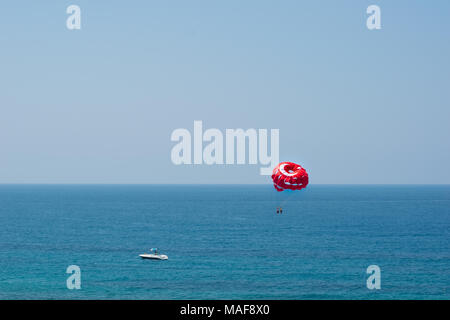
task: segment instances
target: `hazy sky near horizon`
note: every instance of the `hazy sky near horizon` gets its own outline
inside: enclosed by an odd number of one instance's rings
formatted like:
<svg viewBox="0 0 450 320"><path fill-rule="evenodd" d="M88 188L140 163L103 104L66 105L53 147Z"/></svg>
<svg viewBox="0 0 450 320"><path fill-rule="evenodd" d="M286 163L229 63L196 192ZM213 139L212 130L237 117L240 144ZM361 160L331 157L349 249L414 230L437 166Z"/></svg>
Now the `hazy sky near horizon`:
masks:
<svg viewBox="0 0 450 320"><path fill-rule="evenodd" d="M194 120L202 120L205 129L263 128L280 130L280 160L302 163L310 174L311 183L450 183L450 2L446 0L433 1L337 0L301 1L296 0L138 1L29 1L15 0L0 3L0 183L270 183L270 177L258 175L261 165L202 166L175 166L169 157L174 143L169 139L173 130L184 127L192 132ZM382 30L369 31L366 27L366 8L372 4L381 6ZM72 4L81 6L81 30L66 29L66 8Z"/></svg>

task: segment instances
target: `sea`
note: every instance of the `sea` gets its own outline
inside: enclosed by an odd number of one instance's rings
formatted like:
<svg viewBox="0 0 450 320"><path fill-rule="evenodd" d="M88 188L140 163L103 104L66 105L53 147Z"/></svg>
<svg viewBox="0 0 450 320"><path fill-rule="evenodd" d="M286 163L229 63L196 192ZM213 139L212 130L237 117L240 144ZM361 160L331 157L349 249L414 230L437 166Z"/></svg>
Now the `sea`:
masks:
<svg viewBox="0 0 450 320"><path fill-rule="evenodd" d="M0 299L340 299L450 299L450 185L312 185L298 192L276 192L271 185L0 185ZM164 261L140 259L139 254L150 252L150 248L157 248L170 259ZM80 290L67 285L73 274L67 272L69 266L77 266L79 270ZM380 269L376 279L379 289L368 286L368 280L373 274L369 266L376 266ZM284 212L278 215L275 210L281 206Z"/></svg>

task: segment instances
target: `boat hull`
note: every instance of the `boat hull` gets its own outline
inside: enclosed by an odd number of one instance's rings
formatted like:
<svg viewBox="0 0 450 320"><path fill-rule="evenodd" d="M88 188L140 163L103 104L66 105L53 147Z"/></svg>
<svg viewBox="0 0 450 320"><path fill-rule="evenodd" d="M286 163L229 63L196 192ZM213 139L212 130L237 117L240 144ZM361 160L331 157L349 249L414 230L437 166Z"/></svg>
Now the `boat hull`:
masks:
<svg viewBox="0 0 450 320"><path fill-rule="evenodd" d="M138 255L143 259L147 259L158 260L168 260L168 257L165 255L146 254L140 254L142 255Z"/></svg>

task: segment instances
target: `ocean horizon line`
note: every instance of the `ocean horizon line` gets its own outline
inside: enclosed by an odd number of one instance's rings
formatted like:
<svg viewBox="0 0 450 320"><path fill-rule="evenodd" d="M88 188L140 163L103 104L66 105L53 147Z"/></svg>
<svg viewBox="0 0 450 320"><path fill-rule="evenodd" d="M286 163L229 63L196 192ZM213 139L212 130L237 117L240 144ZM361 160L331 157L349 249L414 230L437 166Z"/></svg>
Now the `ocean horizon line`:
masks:
<svg viewBox="0 0 450 320"><path fill-rule="evenodd" d="M35 183L0 183L0 186L70 186L271 186L271 183L169 183L100 183L47 183L37 182ZM314 186L450 186L450 183L310 183L307 187Z"/></svg>

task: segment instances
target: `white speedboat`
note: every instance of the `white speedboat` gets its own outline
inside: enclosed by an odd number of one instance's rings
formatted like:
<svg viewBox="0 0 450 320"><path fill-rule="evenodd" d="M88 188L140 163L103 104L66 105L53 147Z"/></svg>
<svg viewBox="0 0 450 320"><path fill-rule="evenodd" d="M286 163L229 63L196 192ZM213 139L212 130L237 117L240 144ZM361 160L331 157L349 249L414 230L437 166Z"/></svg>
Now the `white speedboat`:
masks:
<svg viewBox="0 0 450 320"><path fill-rule="evenodd" d="M150 251L150 253L140 254L139 256L144 259L164 260L167 260L168 258L168 256L167 255L159 254L158 249L156 248L152 248Z"/></svg>

